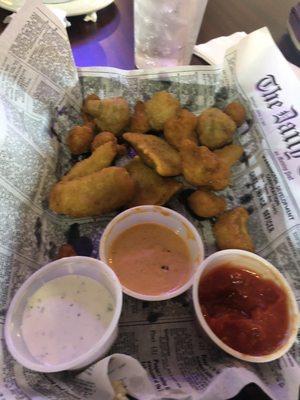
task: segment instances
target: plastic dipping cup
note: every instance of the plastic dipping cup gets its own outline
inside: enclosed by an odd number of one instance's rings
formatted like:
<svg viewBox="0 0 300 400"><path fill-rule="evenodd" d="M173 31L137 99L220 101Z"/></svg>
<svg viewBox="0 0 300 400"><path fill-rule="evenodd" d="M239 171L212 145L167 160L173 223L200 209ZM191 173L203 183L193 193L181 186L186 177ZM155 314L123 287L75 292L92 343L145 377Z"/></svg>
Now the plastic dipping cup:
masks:
<svg viewBox="0 0 300 400"><path fill-rule="evenodd" d="M43 3L47 4L51 4L66 3L71 1L73 0L43 0Z"/></svg>
<svg viewBox="0 0 300 400"><path fill-rule="evenodd" d="M196 41L208 0L134 0L134 25L135 47L135 63L138 68L147 68L171 66L188 65L190 62L194 46Z"/></svg>
<svg viewBox="0 0 300 400"><path fill-rule="evenodd" d="M122 306L122 289L118 279L113 271L101 261L88 257L75 256L57 260L46 265L29 277L17 291L10 305L6 318L4 331L6 343L11 354L20 364L32 370L47 373L69 370L80 369L91 364L105 355L108 351L116 339L118 331L118 322L120 317ZM24 311L28 301L37 290L50 281L73 274L78 275L94 280L105 287L109 291L113 298L115 304L112 318L104 333L97 343L93 344L87 351L77 357L65 362L57 364L47 364L40 361L31 354L23 337L22 330L22 323ZM89 326L83 326L84 329L89 329ZM59 325L56 329L60 329Z"/></svg>
<svg viewBox="0 0 300 400"><path fill-rule="evenodd" d="M109 249L116 238L122 233L131 227L146 223L159 224L177 233L185 243L187 245L192 262L192 273L188 281L187 281L175 290L161 293L156 295L149 295L134 291L121 284L125 294L138 299L146 301L159 301L166 300L178 296L187 290L192 286L194 274L199 270L199 267L204 258L204 252L202 240L196 228L183 216L172 210L159 206L146 205L131 208L116 216L107 226L102 235L100 243L100 256L101 260L108 264L109 262Z"/></svg>
<svg viewBox="0 0 300 400"><path fill-rule="evenodd" d="M212 341L224 351L232 356L245 361L257 363L261 363L273 361L281 357L291 348L296 339L300 319L299 312L296 300L292 290L287 281L277 268L263 258L253 253L243 250L229 249L214 253L204 260L194 277L193 290L193 303L197 319L201 328ZM226 263L229 263L236 267L245 268L256 273L266 279L273 281L283 289L288 299L289 325L286 337L283 343L275 350L269 354L258 356L250 355L242 353L230 347L221 340L212 330L206 321L199 302L199 285L202 277L206 273Z"/></svg>

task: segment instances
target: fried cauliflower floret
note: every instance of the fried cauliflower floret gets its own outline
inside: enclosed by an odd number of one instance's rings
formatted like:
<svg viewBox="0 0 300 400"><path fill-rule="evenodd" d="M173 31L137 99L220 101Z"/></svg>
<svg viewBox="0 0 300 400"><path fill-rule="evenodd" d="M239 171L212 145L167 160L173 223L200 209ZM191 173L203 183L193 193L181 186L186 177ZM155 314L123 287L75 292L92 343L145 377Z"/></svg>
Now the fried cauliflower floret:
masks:
<svg viewBox="0 0 300 400"><path fill-rule="evenodd" d="M148 118L145 111L145 104L141 101L137 101L136 105L135 105L133 114L131 118L130 127L129 129L131 133L132 132L141 133L145 133L150 130L150 126L149 123Z"/></svg>
<svg viewBox="0 0 300 400"><path fill-rule="evenodd" d="M231 102L224 108L223 112L225 113L236 123L237 127L241 126L246 119L246 112L245 108L241 103L237 102Z"/></svg>
<svg viewBox="0 0 300 400"><path fill-rule="evenodd" d="M64 182L57 183L51 190L49 201L49 206L51 210L59 214L64 214L73 217L90 217L103 215L116 210L128 203L134 195L134 182L126 170L126 169L118 167L109 167L79 178Z"/></svg>
<svg viewBox="0 0 300 400"><path fill-rule="evenodd" d="M187 140L183 142L180 152L182 164L183 174L186 181L195 186L204 186L213 190L221 190L228 186L229 183L230 171L229 167L215 154L206 147L204 146L197 146L192 142Z"/></svg>
<svg viewBox="0 0 300 400"><path fill-rule="evenodd" d="M81 126L73 126L69 132L67 139L67 144L71 153L75 155L79 155L89 151L90 146L93 139L93 129L88 125L89 124Z"/></svg>
<svg viewBox="0 0 300 400"><path fill-rule="evenodd" d="M226 199L222 196L218 196L212 192L204 189L199 189L190 195L187 200L188 204L190 208L197 216L207 218L213 217L218 215L225 211L226 207Z"/></svg>
<svg viewBox="0 0 300 400"><path fill-rule="evenodd" d="M242 147L238 145L232 144L216 150L213 152L216 154L230 167L238 161L241 157L244 151L243 147Z"/></svg>
<svg viewBox="0 0 300 400"><path fill-rule="evenodd" d="M83 102L82 111L87 114L93 117L96 117L98 113L98 109L100 102L100 98L95 94L89 94L91 95L87 95Z"/></svg>
<svg viewBox="0 0 300 400"><path fill-rule="evenodd" d="M145 165L139 157L136 157L125 166L125 167L135 182L135 195L127 207L132 207L142 205L163 205L168 202L171 197L181 189L182 184L171 178L164 178L159 175L151 168Z"/></svg>
<svg viewBox="0 0 300 400"><path fill-rule="evenodd" d="M94 152L93 152L91 156L75 164L70 170L62 179L62 181L67 181L84 176L88 175L94 172L99 171L104 168L110 166L115 157L117 153L117 147L115 143L111 142L108 142L97 148Z"/></svg>
<svg viewBox="0 0 300 400"><path fill-rule="evenodd" d="M167 142L160 138L156 136L147 134L147 135L136 133L128 133L123 134L123 138L131 144L145 163L150 167L155 169L158 174L162 176L175 176L181 174L181 162L179 153L171 146Z"/></svg>
<svg viewBox="0 0 300 400"><path fill-rule="evenodd" d="M236 125L234 121L226 114L220 110L216 108L208 108L202 112L198 118L198 123L197 127L198 137L201 144L208 147L210 149L215 149L223 147L223 146L232 142L234 132L236 131Z"/></svg>
<svg viewBox="0 0 300 400"><path fill-rule="evenodd" d="M95 116L95 121L98 127L102 131L107 131L111 132L117 136L122 134L123 130L128 126L130 119L130 111L128 103L124 98L120 97L116 97L112 98L107 98L99 101L97 109L97 113Z"/></svg>
<svg viewBox="0 0 300 400"><path fill-rule="evenodd" d="M232 210L227 211L220 216L215 224L213 228L213 232L217 243L217 245L220 250L227 249L240 249L249 251L254 252L254 245L250 236L247 229L247 223L249 216L247 210L242 207L238 207Z"/></svg>
<svg viewBox="0 0 300 400"><path fill-rule="evenodd" d="M198 143L197 138L196 129L197 121L197 117L191 112L185 109L181 109L176 115L168 119L164 125L164 136L168 143L175 147L178 151L179 150L184 139L188 139L196 144Z"/></svg>
<svg viewBox="0 0 300 400"><path fill-rule="evenodd" d="M145 109L148 120L151 128L158 131L163 130L166 121L177 113L180 107L180 103L173 95L165 91L157 92L145 103Z"/></svg>

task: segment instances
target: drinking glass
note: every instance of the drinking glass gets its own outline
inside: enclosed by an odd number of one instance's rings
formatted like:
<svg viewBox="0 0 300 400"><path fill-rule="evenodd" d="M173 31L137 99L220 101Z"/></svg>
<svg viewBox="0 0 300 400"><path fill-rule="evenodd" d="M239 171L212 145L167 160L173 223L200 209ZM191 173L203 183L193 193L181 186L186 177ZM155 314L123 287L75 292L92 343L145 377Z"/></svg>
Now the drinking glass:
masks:
<svg viewBox="0 0 300 400"><path fill-rule="evenodd" d="M134 24L135 46L135 63L138 68L147 68L165 66L169 66L186 65L190 63L193 50L205 11L207 0L134 0Z"/></svg>

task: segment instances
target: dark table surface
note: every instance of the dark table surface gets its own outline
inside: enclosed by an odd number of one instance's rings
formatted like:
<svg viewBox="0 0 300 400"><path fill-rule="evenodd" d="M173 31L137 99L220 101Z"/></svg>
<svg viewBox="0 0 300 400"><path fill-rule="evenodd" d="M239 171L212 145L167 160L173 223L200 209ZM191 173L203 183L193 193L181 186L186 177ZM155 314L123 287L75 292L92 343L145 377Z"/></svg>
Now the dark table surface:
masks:
<svg viewBox="0 0 300 400"><path fill-rule="evenodd" d="M76 63L79 66L93 66L97 65L110 66L126 69L134 69L133 10L133 0L116 0L113 4L98 13L99 19L97 23L84 23L81 17L71 18L72 25L68 30ZM287 22L290 9L297 2L294 0L208 0L208 4L201 29L196 43L202 43L219 36L228 35L237 31L244 31L248 33L265 25L270 29L272 36L287 59L300 67L300 54L294 46L287 32ZM202 64L203 60L193 55L192 64Z"/></svg>
<svg viewBox="0 0 300 400"><path fill-rule="evenodd" d="M75 61L77 66L110 66L125 69L134 69L133 12L133 0L116 0L113 4L98 12L98 19L96 23L84 22L82 16L70 18L71 26L68 31ZM226 35L239 31L244 31L248 33L263 26L267 26L280 49L289 61L300 67L300 54L294 46L287 32L287 22L290 9L298 1L294 0L209 0L197 42L202 43L219 36ZM266 400L270 398L252 383L243 389L233 400ZM204 64L200 58L193 56L191 64ZM10 13L0 9L0 21L1 21ZM0 32L4 29L5 25L0 22Z"/></svg>
<svg viewBox="0 0 300 400"><path fill-rule="evenodd" d="M72 25L68 30L77 66L111 66L126 69L134 69L133 12L133 0L115 0L115 3L98 13L99 19L97 23L84 23L81 17L70 18ZM268 27L274 39L285 56L291 62L300 66L300 54L294 46L287 32L287 22L290 9L295 4L297 0L209 0L201 29L196 43L203 43L218 36L227 35L239 31L250 32L264 26ZM203 64L202 60L194 55L191 64Z"/></svg>
<svg viewBox="0 0 300 400"><path fill-rule="evenodd" d="M133 0L117 0L109 6L98 12L98 19L96 23L85 23L82 16L69 18L72 24L68 31L75 60L77 66L110 66L125 69L134 69L133 12ZM289 12L292 6L296 4L297 0L208 0L208 4L198 38L197 43L202 43L219 36L228 35L237 31L244 31L248 33L263 26L267 26L279 47L287 59L294 64L300 66L300 52L296 50L287 32L287 23ZM199 58L193 55L192 64L201 64L205 63ZM0 10L0 21L1 21L10 13L4 10ZM6 25L0 22L0 33Z"/></svg>

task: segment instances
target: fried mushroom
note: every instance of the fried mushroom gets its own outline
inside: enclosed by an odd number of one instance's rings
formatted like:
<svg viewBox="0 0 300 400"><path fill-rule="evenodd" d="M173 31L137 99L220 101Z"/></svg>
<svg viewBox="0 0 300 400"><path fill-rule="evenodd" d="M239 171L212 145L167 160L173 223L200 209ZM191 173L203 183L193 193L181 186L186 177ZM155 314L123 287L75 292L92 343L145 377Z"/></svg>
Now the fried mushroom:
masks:
<svg viewBox="0 0 300 400"><path fill-rule="evenodd" d="M193 113L185 109L181 109L176 115L168 119L164 125L164 136L168 143L170 144L178 150L179 150L184 139L188 139L196 144L198 143L197 136L196 132L197 118Z"/></svg>
<svg viewBox="0 0 300 400"><path fill-rule="evenodd" d="M213 228L213 232L217 243L217 245L220 250L227 249L239 249L254 252L254 245L252 240L248 232L247 226L247 222L249 218L249 215L246 209L242 207L237 207L237 208L227 211L220 216L215 224Z"/></svg>
<svg viewBox="0 0 300 400"><path fill-rule="evenodd" d="M88 125L79 126L79 125L72 127L69 133L66 141L69 149L71 153L75 155L79 155L89 151L90 146L93 139L93 129L87 124Z"/></svg>
<svg viewBox="0 0 300 400"><path fill-rule="evenodd" d="M134 182L125 168L117 167L109 167L82 177L77 178L69 181L56 183L51 191L49 201L49 206L51 210L59 214L64 214L73 217L87 217L100 216L116 210L128 203L134 195Z"/></svg>
<svg viewBox="0 0 300 400"><path fill-rule="evenodd" d="M213 152L218 155L224 162L229 167L230 167L234 164L240 159L243 154L244 150L240 145L232 144L216 150Z"/></svg>
<svg viewBox="0 0 300 400"><path fill-rule="evenodd" d="M218 196L211 191L202 189L199 189L193 193L189 196L187 200L189 207L197 216L205 218L210 218L218 215L225 211L226 207L226 199L222 196Z"/></svg>
<svg viewBox="0 0 300 400"><path fill-rule="evenodd" d="M171 94L165 91L161 91L153 94L153 96L149 100L145 102L145 109L148 120L151 128L158 131L164 130L163 129L166 121L177 113L180 107L179 101Z"/></svg>
<svg viewBox="0 0 300 400"><path fill-rule="evenodd" d="M116 97L112 98L107 98L100 101L97 109L97 113L95 121L100 131L107 131L111 132L117 136L121 135L124 130L128 125L130 120L130 111L128 103L124 98L120 97Z"/></svg>
<svg viewBox="0 0 300 400"><path fill-rule="evenodd" d="M139 157L136 157L128 163L125 167L135 182L135 193L133 198L128 205L128 207L132 207L142 205L163 205L168 202L171 197L181 189L182 184L171 178L164 178L159 175L151 168L145 165Z"/></svg>
<svg viewBox="0 0 300 400"><path fill-rule="evenodd" d="M149 167L154 168L159 175L164 176L175 176L181 174L181 162L179 153L171 146L164 140L156 136L148 134L147 135L136 133L127 132L123 136L123 138L132 145L142 159Z"/></svg>
<svg viewBox="0 0 300 400"><path fill-rule="evenodd" d="M56 259L60 259L62 258L75 256L79 255L76 252L76 251L72 245L68 244L64 244L59 248L58 253Z"/></svg>
<svg viewBox="0 0 300 400"><path fill-rule="evenodd" d="M110 141L97 148L92 154L91 156L75 164L70 170L62 179L62 181L67 181L84 176L88 175L94 172L99 171L104 168L110 166L115 157L117 153L117 145Z"/></svg>
<svg viewBox="0 0 300 400"><path fill-rule="evenodd" d="M98 113L98 110L100 102L100 98L95 94L91 94L87 95L83 102L83 104L82 109L83 113L90 115L88 116L96 117Z"/></svg>
<svg viewBox="0 0 300 400"><path fill-rule="evenodd" d="M135 105L133 114L131 118L130 127L129 129L131 133L132 132L141 133L145 133L150 130L150 127L147 115L146 116L145 106L144 102L141 101L137 101L136 105Z"/></svg>
<svg viewBox="0 0 300 400"><path fill-rule="evenodd" d="M180 150L183 174L186 181L195 186L204 186L213 190L221 190L225 188L229 185L230 169L215 153L211 151L205 146L197 146L192 142L188 140L184 141Z"/></svg>
<svg viewBox="0 0 300 400"><path fill-rule="evenodd" d="M96 149L97 148L108 142L112 142L116 144L117 144L117 139L115 135L111 132L105 131L96 135L93 140L91 144L91 150L93 153Z"/></svg>
<svg viewBox="0 0 300 400"><path fill-rule="evenodd" d="M202 112L198 118L198 123L197 127L198 137L201 144L208 147L210 149L215 149L220 148L232 142L234 132L236 131L236 125L234 121L226 114L220 110L216 108L208 108Z"/></svg>
<svg viewBox="0 0 300 400"><path fill-rule="evenodd" d="M237 102L231 102L225 107L223 111L236 123L237 127L241 126L244 122L246 119L246 110L244 106L241 103Z"/></svg>

